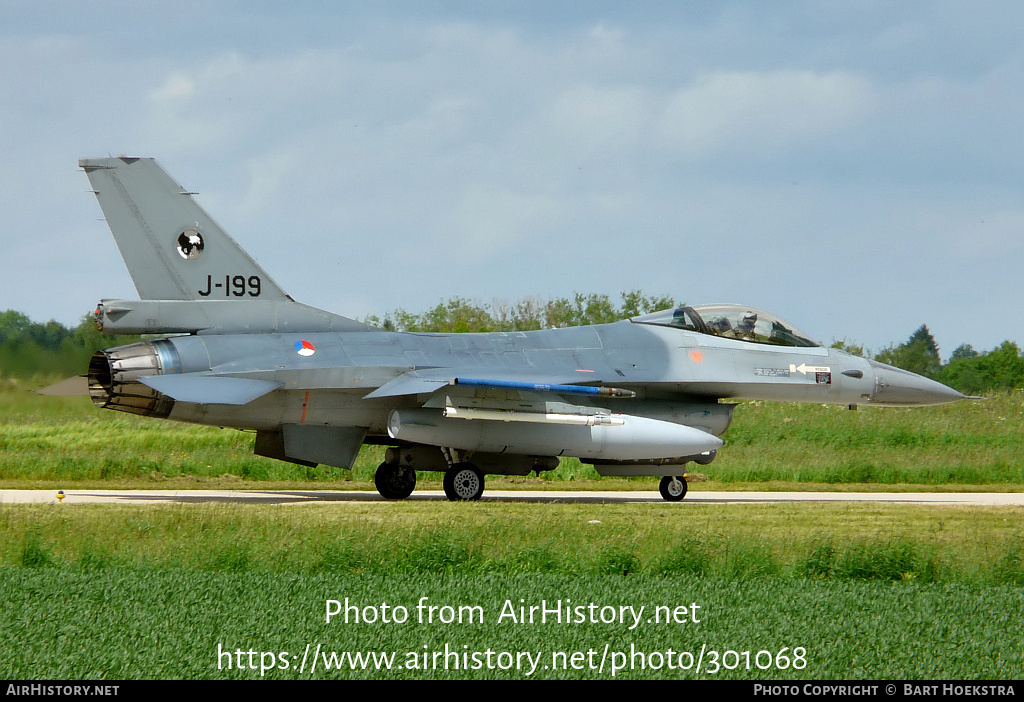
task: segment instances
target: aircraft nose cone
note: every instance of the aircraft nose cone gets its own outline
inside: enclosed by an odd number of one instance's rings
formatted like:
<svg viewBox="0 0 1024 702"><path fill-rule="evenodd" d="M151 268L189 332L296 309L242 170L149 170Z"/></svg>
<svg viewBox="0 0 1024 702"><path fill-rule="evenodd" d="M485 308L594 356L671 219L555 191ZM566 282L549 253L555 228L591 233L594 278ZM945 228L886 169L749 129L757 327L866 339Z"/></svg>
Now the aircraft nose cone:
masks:
<svg viewBox="0 0 1024 702"><path fill-rule="evenodd" d="M951 402L966 399L965 395L940 383L908 371L874 361L869 361L875 377L875 389L871 397L870 404L876 405L899 406L931 405Z"/></svg>

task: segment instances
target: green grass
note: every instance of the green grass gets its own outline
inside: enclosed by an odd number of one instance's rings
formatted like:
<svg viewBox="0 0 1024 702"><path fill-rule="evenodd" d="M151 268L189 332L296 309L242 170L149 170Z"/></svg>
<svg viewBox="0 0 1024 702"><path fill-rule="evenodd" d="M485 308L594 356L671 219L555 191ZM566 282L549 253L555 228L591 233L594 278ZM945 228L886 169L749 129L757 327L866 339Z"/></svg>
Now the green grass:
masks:
<svg viewBox="0 0 1024 702"><path fill-rule="evenodd" d="M772 480L831 483L862 483L938 485L943 484L973 485L990 484L1021 485L1024 479L1024 392L1018 390L981 400L934 407L902 409L884 408L862 408L852 412L842 407L783 403L746 403L737 408L733 426L726 435L726 445L722 457L706 471L722 482Z"/></svg>
<svg viewBox="0 0 1024 702"><path fill-rule="evenodd" d="M306 644L328 651L387 651L404 654L442 651L446 643L460 651L578 652L584 661L579 669L540 669L537 677L611 678L586 666L588 652L712 652L784 657L805 648L806 667L759 669L619 670L618 678L897 679L1017 679L1024 666L1021 642L1024 544L1021 509L853 503L740 505L373 502L290 505L188 504L142 507L91 505L0 505L0 676L11 679L260 678L260 669L225 668L217 650L288 653L290 668L265 671L275 678L524 677L514 670L295 671ZM700 470L691 489L1020 490L1024 485L1024 392L912 411L743 403L717 462ZM8 390L0 393L0 487L254 487L372 489L372 472L381 459L380 448L365 448L353 472L303 468L251 455L253 434L153 420L97 410L84 398L46 398ZM506 600L516 605L558 600L618 606L701 605L701 623L641 626L522 624L495 621ZM364 606L401 605L412 610L419 601L480 607L489 617L480 625L325 623L325 602L347 598ZM591 467L567 460L558 471L535 478L489 478L488 488L655 489L656 479L599 479ZM422 474L420 486L439 487L432 474Z"/></svg>
<svg viewBox="0 0 1024 702"><path fill-rule="evenodd" d="M73 506L4 506L0 514L0 676L11 679L252 678L284 678L522 678L522 669L447 670L433 652L532 652L544 661L535 678L611 679L611 660L628 667L613 671L616 678L899 679L1017 679L1022 668L1023 582L1020 509L839 506L702 506L683 512L659 505L543 505L382 503L302 506L180 505L161 507ZM429 653L428 670L297 669L307 645L325 652L387 652L402 666ZM639 625L589 618L573 623L512 620L501 612L551 605L646 608ZM419 621L419 602L480 613L480 619ZM702 672L667 668L666 652L698 654L704 649ZM354 605L360 614L326 620L327 600ZM553 656L576 652L580 668L550 667ZM651 621L655 606L684 613L670 623ZM751 662L785 661L786 667L744 668L743 651ZM408 617L402 622L383 623L384 604ZM594 669L608 647L605 670Z"/></svg>
<svg viewBox="0 0 1024 702"><path fill-rule="evenodd" d="M697 505L684 509L660 503L626 505L405 502L272 505L206 504L131 507L104 505L3 506L0 510L0 564L23 567L81 567L302 572L347 572L384 575L446 572L516 574L535 572L574 575L710 575L731 578L753 575L793 578L950 582L978 585L1024 584L1022 509L850 504Z"/></svg>
<svg viewBox="0 0 1024 702"><path fill-rule="evenodd" d="M520 679L527 670L449 670L434 652L532 652L541 662L532 677L583 679L967 679L1010 680L1019 678L1022 662L1019 633L1024 622L1017 588L799 580L796 587L778 580L632 576L569 577L560 575L470 576L429 575L402 580L384 576L325 573L300 576L272 572L100 570L10 569L0 569L0 601L5 606L0 638L0 673L7 679L111 679L168 678L258 679L269 679L452 678ZM565 602L588 605L644 608L684 606L698 620L667 624L644 621L631 631L627 624L497 621L507 602L515 607ZM331 669L299 670L306 646L328 653L382 652L395 654L392 670ZM361 608L404 607L410 615L405 623L326 621L326 600L346 601ZM480 608L482 622L419 622L416 605L425 597L430 605ZM553 655L577 652L579 669L551 668ZM671 650L686 669L669 669L665 660ZM767 670L742 665L744 650L750 662L770 663ZM426 652L426 669L407 669L411 660L421 665ZM608 646L604 671L596 670ZM694 670L703 648L702 671Z"/></svg>
<svg viewBox="0 0 1024 702"><path fill-rule="evenodd" d="M835 406L753 402L740 404L717 461L708 466L691 466L696 490L702 478L711 479L716 488L755 488L768 484L787 484L790 488L832 486L956 486L960 489L1024 490L1024 390L938 407L906 409L864 408L854 412ZM381 447L364 447L352 472L322 466L307 468L252 455L253 433L148 419L94 408L86 398L51 398L9 389L0 393L0 487L160 487L239 487L257 484L264 486L372 488L372 474L383 458ZM488 479L490 488L586 487L654 489L656 478L600 479L592 467L567 458L557 470L530 479ZM434 486L439 476L427 473L420 476L423 485Z"/></svg>

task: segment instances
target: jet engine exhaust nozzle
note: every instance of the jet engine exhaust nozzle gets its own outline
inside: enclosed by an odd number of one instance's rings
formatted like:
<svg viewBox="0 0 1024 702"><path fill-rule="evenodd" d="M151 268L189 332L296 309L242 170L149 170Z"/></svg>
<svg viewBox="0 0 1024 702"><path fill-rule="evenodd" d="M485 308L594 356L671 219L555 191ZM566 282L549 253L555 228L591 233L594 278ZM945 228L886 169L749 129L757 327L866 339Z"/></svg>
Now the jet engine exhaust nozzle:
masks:
<svg viewBox="0 0 1024 702"><path fill-rule="evenodd" d="M175 400L139 382L140 378L177 371L179 365L174 347L168 342L159 340L152 342L144 342L96 352L90 359L88 374L89 393L93 403L97 407L111 409L144 416L168 418Z"/></svg>

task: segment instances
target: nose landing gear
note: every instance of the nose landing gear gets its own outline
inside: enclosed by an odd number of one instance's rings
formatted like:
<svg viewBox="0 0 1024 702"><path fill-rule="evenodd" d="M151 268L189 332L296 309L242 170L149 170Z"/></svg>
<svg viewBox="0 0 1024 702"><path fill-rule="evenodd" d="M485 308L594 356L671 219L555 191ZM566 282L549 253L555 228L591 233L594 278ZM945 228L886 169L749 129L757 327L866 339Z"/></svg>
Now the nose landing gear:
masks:
<svg viewBox="0 0 1024 702"><path fill-rule="evenodd" d="M688 488L686 480L686 474L679 476L667 476L663 477L660 483L659 490L663 498L667 501L680 501L685 497Z"/></svg>

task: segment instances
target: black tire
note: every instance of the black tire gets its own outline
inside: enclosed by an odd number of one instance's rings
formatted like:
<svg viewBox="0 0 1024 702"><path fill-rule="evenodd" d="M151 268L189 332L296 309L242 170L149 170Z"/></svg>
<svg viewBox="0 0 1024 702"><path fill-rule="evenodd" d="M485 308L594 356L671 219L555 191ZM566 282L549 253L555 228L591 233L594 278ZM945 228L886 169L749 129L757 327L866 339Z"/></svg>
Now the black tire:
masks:
<svg viewBox="0 0 1024 702"><path fill-rule="evenodd" d="M479 500L483 493L484 487L484 477L482 473L475 465L468 463L460 463L455 465L446 472L443 481L443 485L446 496L451 501L472 501Z"/></svg>
<svg viewBox="0 0 1024 702"><path fill-rule="evenodd" d="M683 499L687 492L688 488L686 480L684 476L666 476L662 478L659 488L662 497L667 501L679 501Z"/></svg>
<svg viewBox="0 0 1024 702"><path fill-rule="evenodd" d="M382 497L391 500L398 500L407 498L414 490L416 483L416 471L412 468L389 463L381 463L375 474L374 481L376 488Z"/></svg>

